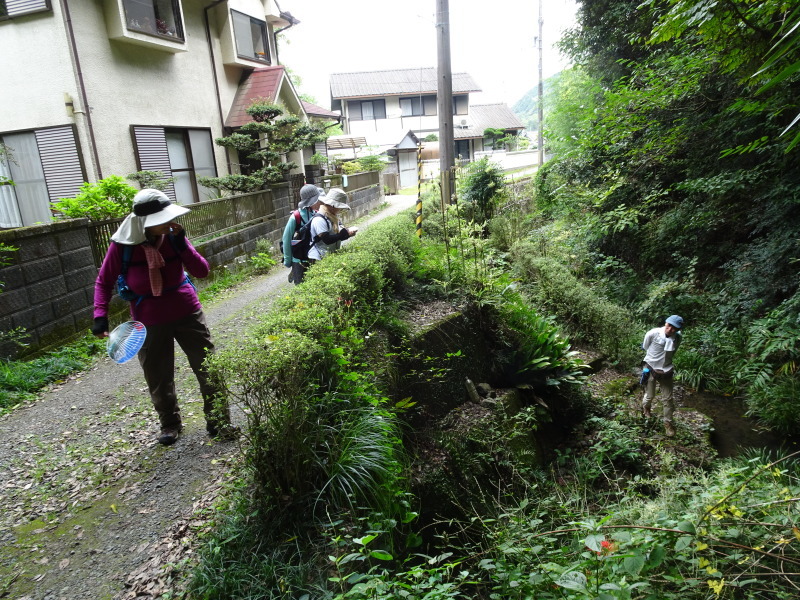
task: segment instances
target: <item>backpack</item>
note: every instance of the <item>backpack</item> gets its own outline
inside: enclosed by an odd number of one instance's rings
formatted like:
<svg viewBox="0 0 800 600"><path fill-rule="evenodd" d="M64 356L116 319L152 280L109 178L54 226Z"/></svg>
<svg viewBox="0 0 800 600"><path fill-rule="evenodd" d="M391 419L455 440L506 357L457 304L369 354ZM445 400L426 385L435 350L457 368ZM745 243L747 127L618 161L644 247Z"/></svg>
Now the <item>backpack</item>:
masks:
<svg viewBox="0 0 800 600"><path fill-rule="evenodd" d="M291 213L295 220L295 235L300 228L301 228L302 224L302 218L299 210L296 210ZM280 240L279 247L281 254L283 254L284 250L283 242L284 241Z"/></svg>
<svg viewBox="0 0 800 600"><path fill-rule="evenodd" d="M292 246L292 257L302 261L308 261L308 254L313 244L317 241L311 237L311 225L314 219L319 216L329 222L325 215L316 214L305 224L296 231L291 242Z"/></svg>
<svg viewBox="0 0 800 600"><path fill-rule="evenodd" d="M145 297L151 297L153 294L139 295L132 291L127 283L126 278L130 264L134 246L133 245L122 245L122 258L121 273L118 277L116 287L118 295L124 300L130 302L136 302L136 307ZM197 288L191 280L188 274L184 271L184 279L179 285L170 287L163 290L165 292L174 290L187 284L192 286L196 290ZM180 254L174 241L174 237L170 234L168 239L174 250L177 256Z"/></svg>

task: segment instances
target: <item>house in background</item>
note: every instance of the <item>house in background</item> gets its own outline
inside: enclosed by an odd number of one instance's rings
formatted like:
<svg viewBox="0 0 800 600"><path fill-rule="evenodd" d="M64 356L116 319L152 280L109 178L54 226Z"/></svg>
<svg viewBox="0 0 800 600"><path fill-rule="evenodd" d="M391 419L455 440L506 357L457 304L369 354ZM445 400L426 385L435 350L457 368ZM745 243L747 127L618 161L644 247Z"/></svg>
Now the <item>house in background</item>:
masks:
<svg viewBox="0 0 800 600"><path fill-rule="evenodd" d="M358 155L358 148L367 146L376 151L396 155L401 188L417 183L416 142L439 132L437 96L437 76L435 68L406 69L334 74L330 77L332 108L341 111L345 135L329 140L329 148L344 158L351 158ZM525 127L506 104L472 105L469 94L482 91L468 73L452 73L453 106L453 129L456 156L468 161L474 160L478 154L492 147L492 140L483 138L486 128L500 129L509 134L518 135Z"/></svg>
<svg viewBox="0 0 800 600"><path fill-rule="evenodd" d="M25 0L0 2L0 54L3 58L3 91L0 95L0 141L11 154L0 162L0 176L10 177L16 185L0 185L0 227L17 227L51 220L50 202L75 195L83 182L145 170L158 170L177 179L166 193L184 205L217 196L216 191L203 188L196 178L234 173L237 159L212 141L244 123L246 102L255 97L267 97L307 121L308 116L276 54L275 34L300 22L271 0ZM302 166L302 155L288 157Z"/></svg>

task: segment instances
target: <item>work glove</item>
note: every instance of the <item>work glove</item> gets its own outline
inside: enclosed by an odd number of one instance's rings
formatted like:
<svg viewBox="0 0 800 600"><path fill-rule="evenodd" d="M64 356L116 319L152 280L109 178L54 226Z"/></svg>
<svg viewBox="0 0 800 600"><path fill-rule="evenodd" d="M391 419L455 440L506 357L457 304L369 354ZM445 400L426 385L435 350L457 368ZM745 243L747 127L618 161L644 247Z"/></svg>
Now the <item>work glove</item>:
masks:
<svg viewBox="0 0 800 600"><path fill-rule="evenodd" d="M94 323L91 329L93 335L98 337L102 337L104 333L107 333L109 329L109 322L107 317L98 317L94 319Z"/></svg>
<svg viewBox="0 0 800 600"><path fill-rule="evenodd" d="M178 233L173 236L175 248L180 252L182 252L187 249L187 243L186 234L185 230L181 229Z"/></svg>

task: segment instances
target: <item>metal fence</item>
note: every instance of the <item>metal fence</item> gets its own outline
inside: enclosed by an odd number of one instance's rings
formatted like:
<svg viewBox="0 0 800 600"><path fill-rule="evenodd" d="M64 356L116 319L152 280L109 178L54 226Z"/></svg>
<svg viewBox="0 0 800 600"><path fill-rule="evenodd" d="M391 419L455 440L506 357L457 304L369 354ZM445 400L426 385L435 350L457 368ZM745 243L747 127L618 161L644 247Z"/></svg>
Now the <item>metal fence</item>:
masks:
<svg viewBox="0 0 800 600"><path fill-rule="evenodd" d="M193 241L199 241L203 238L222 234L232 230L239 229L276 216L272 190L261 190L256 192L185 205L191 211L180 219L189 232L191 232ZM113 234L123 219L111 219L90 223L89 232L95 264L99 267L101 265Z"/></svg>

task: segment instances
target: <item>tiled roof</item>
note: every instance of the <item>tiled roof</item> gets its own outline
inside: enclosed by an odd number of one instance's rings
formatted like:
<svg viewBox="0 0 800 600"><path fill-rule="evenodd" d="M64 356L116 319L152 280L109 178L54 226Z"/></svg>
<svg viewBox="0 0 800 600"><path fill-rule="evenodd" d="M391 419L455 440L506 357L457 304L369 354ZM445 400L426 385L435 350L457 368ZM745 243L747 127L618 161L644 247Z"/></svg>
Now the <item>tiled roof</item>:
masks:
<svg viewBox="0 0 800 600"><path fill-rule="evenodd" d="M306 114L310 117L317 117L331 119L338 119L342 117L339 111L334 112L309 102L301 101Z"/></svg>
<svg viewBox="0 0 800 600"><path fill-rule="evenodd" d="M469 115L465 117L457 115L453 116L453 127L454 139L482 138L484 130L488 128L523 130L524 126L519 119L504 102L495 104L469 105ZM466 126L460 126L461 120L466 120Z"/></svg>
<svg viewBox="0 0 800 600"><path fill-rule="evenodd" d="M272 66L254 69L240 84L225 123L226 127L239 127L251 121L251 117L244 111L254 100L263 98L273 102L276 100L285 73L284 66Z"/></svg>
<svg viewBox="0 0 800 600"><path fill-rule="evenodd" d="M433 94L437 93L437 74L435 68L410 69L390 70L366 72L332 74L330 78L331 96L335 99L428 93ZM464 93L481 91L470 75L466 73L452 73L452 93Z"/></svg>

